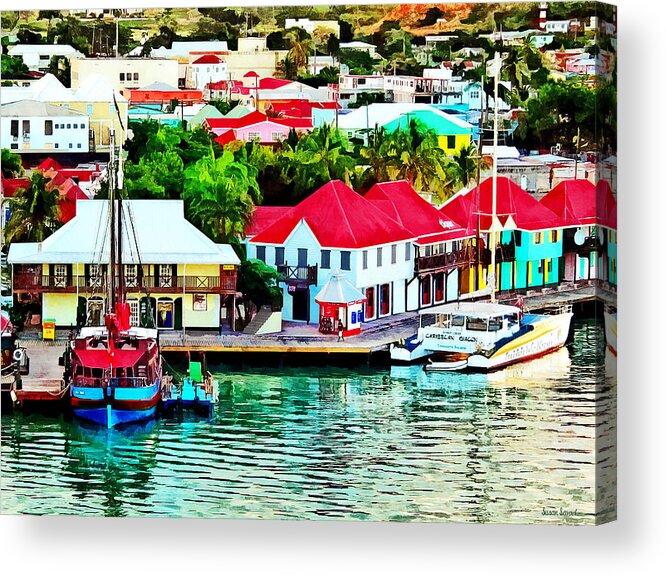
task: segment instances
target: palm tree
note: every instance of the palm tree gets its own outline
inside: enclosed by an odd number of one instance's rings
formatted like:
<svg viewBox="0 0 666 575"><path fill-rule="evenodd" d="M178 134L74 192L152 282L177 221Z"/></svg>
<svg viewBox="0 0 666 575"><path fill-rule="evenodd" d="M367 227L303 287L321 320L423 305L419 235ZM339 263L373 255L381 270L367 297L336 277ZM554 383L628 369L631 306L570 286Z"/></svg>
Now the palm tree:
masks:
<svg viewBox="0 0 666 575"><path fill-rule="evenodd" d="M308 65L309 56L313 50L313 42L309 35L300 33L297 29L286 32L285 37L290 41L290 49L285 58L285 74L289 79L289 74L297 74Z"/></svg>
<svg viewBox="0 0 666 575"><path fill-rule="evenodd" d="M215 158L213 154L203 158L188 167L185 171L184 191L182 196L186 203L188 216L196 225L214 241L227 242L235 238L245 236L245 231L250 221L255 207L261 200L261 192L257 183L257 169L249 164L236 161L232 151L225 150L220 157Z"/></svg>
<svg viewBox="0 0 666 575"><path fill-rule="evenodd" d="M21 160L21 157L17 154L12 153L9 149L3 148L1 154L2 176L5 178L15 178L21 176L24 171Z"/></svg>
<svg viewBox="0 0 666 575"><path fill-rule="evenodd" d="M15 242L41 242L53 233L61 225L58 221L59 213L58 199L59 195L57 191L47 191L46 185L49 180L40 173L34 173L31 178L29 186L25 189L21 188L17 190L11 202L11 216L4 230L6 243Z"/></svg>
<svg viewBox="0 0 666 575"><path fill-rule="evenodd" d="M472 142L467 146L461 148L451 157L454 163L452 173L455 178L455 183L463 187L467 187L470 182L477 179L478 161L479 163L478 150L476 144Z"/></svg>

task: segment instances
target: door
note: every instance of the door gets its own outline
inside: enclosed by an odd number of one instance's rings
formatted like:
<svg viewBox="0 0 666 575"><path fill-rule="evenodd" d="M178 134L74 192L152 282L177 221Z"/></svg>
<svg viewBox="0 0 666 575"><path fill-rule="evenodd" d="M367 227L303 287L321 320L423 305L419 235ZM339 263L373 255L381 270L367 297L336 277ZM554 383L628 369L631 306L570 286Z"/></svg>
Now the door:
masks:
<svg viewBox="0 0 666 575"><path fill-rule="evenodd" d="M308 302L309 290L297 289L292 293L293 301L293 319L297 321L308 321Z"/></svg>

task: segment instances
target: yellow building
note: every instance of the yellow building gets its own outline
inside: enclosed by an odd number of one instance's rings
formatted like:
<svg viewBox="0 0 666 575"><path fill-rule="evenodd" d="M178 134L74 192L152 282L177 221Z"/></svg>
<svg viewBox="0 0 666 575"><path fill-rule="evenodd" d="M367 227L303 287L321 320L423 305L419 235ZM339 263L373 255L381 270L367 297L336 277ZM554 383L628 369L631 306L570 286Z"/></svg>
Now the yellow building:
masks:
<svg viewBox="0 0 666 575"><path fill-rule="evenodd" d="M177 87L179 75L178 60L167 58L134 58L84 58L71 60L71 86L73 90L77 90L84 85L86 79L92 75L97 74L105 78L112 87L117 90L146 87L156 81Z"/></svg>
<svg viewBox="0 0 666 575"><path fill-rule="evenodd" d="M237 271L240 261L230 245L214 243L185 220L183 202L179 200L132 200L123 203L123 270L125 290L132 315L132 325L169 330L192 328L218 331L224 323L233 328ZM42 243L11 244L8 260L13 268L13 291L19 302L30 303L43 319L53 319L58 327L102 325L107 305L110 271L109 267L108 206L106 201L91 200L78 202L76 217Z"/></svg>

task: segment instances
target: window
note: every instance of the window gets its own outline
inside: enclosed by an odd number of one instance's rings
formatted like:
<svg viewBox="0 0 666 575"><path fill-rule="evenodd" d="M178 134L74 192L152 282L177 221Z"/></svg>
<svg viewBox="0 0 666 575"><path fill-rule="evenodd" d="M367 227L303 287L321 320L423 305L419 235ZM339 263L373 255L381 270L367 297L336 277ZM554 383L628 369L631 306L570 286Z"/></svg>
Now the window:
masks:
<svg viewBox="0 0 666 575"><path fill-rule="evenodd" d="M44 131L45 135L52 135L53 133L53 121L51 120L45 120L44 127Z"/></svg>
<svg viewBox="0 0 666 575"><path fill-rule="evenodd" d="M54 145L55 148L59 148L59 143L57 142L55 142Z"/></svg>
<svg viewBox="0 0 666 575"><path fill-rule="evenodd" d="M277 266L284 265L285 253L285 248L283 247L276 247L275 250L275 265Z"/></svg>
<svg viewBox="0 0 666 575"><path fill-rule="evenodd" d="M444 273L440 273L434 276L434 296L435 302L442 302L444 299Z"/></svg>
<svg viewBox="0 0 666 575"><path fill-rule="evenodd" d="M552 271L552 259L550 259L548 260L547 269L548 273L551 273Z"/></svg>
<svg viewBox="0 0 666 575"><path fill-rule="evenodd" d="M15 138L18 138L18 120L11 120L11 126L10 130L11 132L11 136Z"/></svg>
<svg viewBox="0 0 666 575"><path fill-rule="evenodd" d="M78 124L76 123L74 123L73 126L74 129L78 129Z"/></svg>
<svg viewBox="0 0 666 575"><path fill-rule="evenodd" d="M174 329L174 303L171 299L164 298L157 301L157 327L160 329Z"/></svg>
<svg viewBox="0 0 666 575"><path fill-rule="evenodd" d="M139 312L139 300L128 300L130 311L130 324L133 326L138 326L140 317Z"/></svg>
<svg viewBox="0 0 666 575"><path fill-rule="evenodd" d="M247 141L261 140L261 133L256 131L251 131L247 133Z"/></svg>
<svg viewBox="0 0 666 575"><path fill-rule="evenodd" d="M431 301L431 285L430 276L424 278L421 285L421 301L422 305L430 305Z"/></svg>
<svg viewBox="0 0 666 575"><path fill-rule="evenodd" d="M375 315L375 291L374 287L368 287L365 291L366 298L365 309L365 319L373 319Z"/></svg>
<svg viewBox="0 0 666 575"><path fill-rule="evenodd" d="M284 138L284 136L282 132L272 132L272 133L271 137L272 141L277 142L282 141Z"/></svg>
<svg viewBox="0 0 666 575"><path fill-rule="evenodd" d="M535 232L533 238L534 236L534 244L537 245L542 243L542 232Z"/></svg>
<svg viewBox="0 0 666 575"><path fill-rule="evenodd" d="M138 81L139 79L139 73L135 72L133 75L133 77L134 81Z"/></svg>
<svg viewBox="0 0 666 575"><path fill-rule="evenodd" d="M172 287L173 283L172 272L172 266L169 264L160 264L158 268L159 283L159 287L167 288Z"/></svg>
<svg viewBox="0 0 666 575"><path fill-rule="evenodd" d="M447 136L447 148L452 149L456 148L455 147L455 136Z"/></svg>
<svg viewBox="0 0 666 575"><path fill-rule="evenodd" d="M125 80L125 73L119 73L119 80L122 82L126 81Z"/></svg>
<svg viewBox="0 0 666 575"><path fill-rule="evenodd" d="M79 142L77 145L78 150L79 149L81 148L81 144Z"/></svg>
<svg viewBox="0 0 666 575"><path fill-rule="evenodd" d="M308 254L308 250L305 248L299 248L297 254L298 260L297 264L299 268L303 268L307 267Z"/></svg>
<svg viewBox="0 0 666 575"><path fill-rule="evenodd" d="M265 263L266 261L266 247L264 246L257 246L256 251L256 258L260 260Z"/></svg>
<svg viewBox="0 0 666 575"><path fill-rule="evenodd" d="M382 263L383 257L383 249L380 247L378 247L377 250L377 267L381 267L383 262Z"/></svg>
<svg viewBox="0 0 666 575"><path fill-rule="evenodd" d="M93 113L93 104L87 104L86 109L86 111L88 115L92 115Z"/></svg>
<svg viewBox="0 0 666 575"><path fill-rule="evenodd" d="M132 265L124 265L125 286L129 288L133 288L138 287L139 283L138 278L138 266L134 264Z"/></svg>
<svg viewBox="0 0 666 575"><path fill-rule="evenodd" d="M53 287L62 288L67 287L67 265L63 264L55 264L53 272Z"/></svg>
<svg viewBox="0 0 666 575"><path fill-rule="evenodd" d="M71 143L69 143L69 149L72 149L73 148L73 144Z"/></svg>
<svg viewBox="0 0 666 575"><path fill-rule="evenodd" d="M368 251L366 250L364 250L362 254L362 261L363 269L367 269L368 267Z"/></svg>
<svg viewBox="0 0 666 575"><path fill-rule="evenodd" d="M554 243L558 241L558 234L557 230L552 230L550 234L551 234L550 242Z"/></svg>
<svg viewBox="0 0 666 575"><path fill-rule="evenodd" d="M91 287L101 287L102 283L101 265L91 264L88 268L88 285Z"/></svg>
<svg viewBox="0 0 666 575"><path fill-rule="evenodd" d="M98 326L102 325L103 315L103 311L104 303L101 297L93 297L88 300L86 304L87 310L87 326Z"/></svg>
<svg viewBox="0 0 666 575"><path fill-rule="evenodd" d="M22 123L22 130L24 139L29 139L30 135L31 128L30 124L30 120L23 120Z"/></svg>
<svg viewBox="0 0 666 575"><path fill-rule="evenodd" d="M350 271L351 269L351 252L349 251L340 251L341 270L346 271Z"/></svg>
<svg viewBox="0 0 666 575"><path fill-rule="evenodd" d="M544 264L543 260L540 260L538 266L538 272L539 274L543 274Z"/></svg>
<svg viewBox="0 0 666 575"><path fill-rule="evenodd" d="M522 243L522 232L518 232L520 231L516 232L514 237L515 239L515 245L516 247L520 247Z"/></svg>
<svg viewBox="0 0 666 575"><path fill-rule="evenodd" d="M69 124L66 125L67 129L71 129L71 124L67 123Z"/></svg>
<svg viewBox="0 0 666 575"><path fill-rule="evenodd" d="M391 246L391 262L392 264L396 264L397 260L397 245L395 244Z"/></svg>
<svg viewBox="0 0 666 575"><path fill-rule="evenodd" d="M411 245L410 243L406 243L405 246L405 261L410 261L411 257Z"/></svg>
<svg viewBox="0 0 666 575"><path fill-rule="evenodd" d="M321 253L321 268L324 269L330 269L330 260L331 250L322 250Z"/></svg>
<svg viewBox="0 0 666 575"><path fill-rule="evenodd" d="M388 315L390 312L390 284L384 284L380 286L379 296L380 294L380 302L379 306L380 310L380 315Z"/></svg>
<svg viewBox="0 0 666 575"><path fill-rule="evenodd" d="M82 129L86 129L86 126L82 123L81 125L80 123L80 128Z"/></svg>

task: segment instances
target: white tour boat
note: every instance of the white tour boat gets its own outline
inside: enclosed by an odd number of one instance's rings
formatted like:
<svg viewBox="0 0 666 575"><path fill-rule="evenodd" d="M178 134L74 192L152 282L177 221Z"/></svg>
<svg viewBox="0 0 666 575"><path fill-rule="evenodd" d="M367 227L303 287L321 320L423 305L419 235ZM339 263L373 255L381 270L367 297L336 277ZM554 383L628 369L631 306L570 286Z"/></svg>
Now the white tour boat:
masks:
<svg viewBox="0 0 666 575"><path fill-rule="evenodd" d="M567 341L573 314L568 309L556 314L523 314L519 307L485 302L462 302L446 304L420 312L421 320L418 336L422 346L431 356L423 369L430 370L458 371L466 369L488 371L537 357L561 348Z"/></svg>

